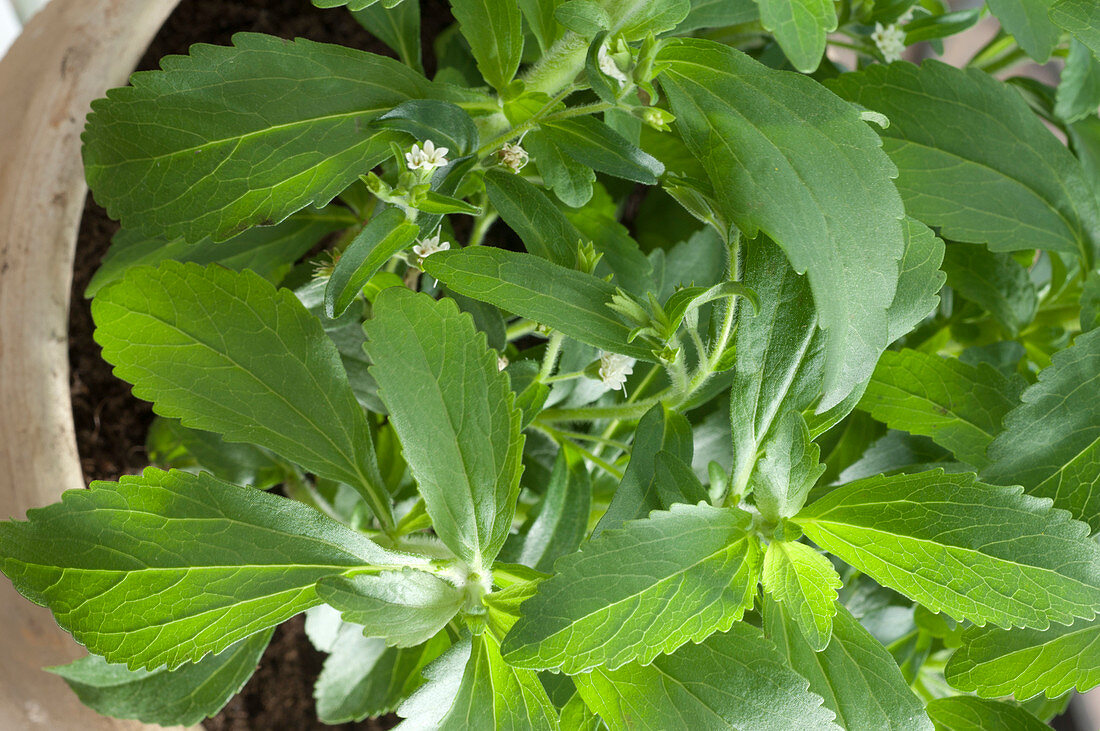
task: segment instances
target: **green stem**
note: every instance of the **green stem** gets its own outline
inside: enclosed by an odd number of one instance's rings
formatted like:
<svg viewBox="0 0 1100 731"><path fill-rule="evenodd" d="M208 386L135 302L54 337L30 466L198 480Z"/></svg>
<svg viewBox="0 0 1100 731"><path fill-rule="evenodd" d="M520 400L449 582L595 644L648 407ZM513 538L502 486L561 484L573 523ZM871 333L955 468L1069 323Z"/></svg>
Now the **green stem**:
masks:
<svg viewBox="0 0 1100 731"><path fill-rule="evenodd" d="M507 341L512 341L523 337L536 331L538 327L538 323L530 320L520 319L506 327L505 333Z"/></svg>
<svg viewBox="0 0 1100 731"><path fill-rule="evenodd" d="M485 236L492 225L498 218L498 214L490 208L487 201L483 201L482 204L483 213L476 218L467 246L478 246L483 243Z"/></svg>
<svg viewBox="0 0 1100 731"><path fill-rule="evenodd" d="M555 365L563 343L564 335L558 331L554 331L551 335L546 347L542 363L537 379L538 381L543 382L550 377Z"/></svg>
<svg viewBox="0 0 1100 731"><path fill-rule="evenodd" d="M569 439L569 444L587 459L621 481L623 475L623 471L609 463L593 452ZM560 444L567 439L564 433L553 428L539 423L537 419L531 426L547 435L556 442Z"/></svg>

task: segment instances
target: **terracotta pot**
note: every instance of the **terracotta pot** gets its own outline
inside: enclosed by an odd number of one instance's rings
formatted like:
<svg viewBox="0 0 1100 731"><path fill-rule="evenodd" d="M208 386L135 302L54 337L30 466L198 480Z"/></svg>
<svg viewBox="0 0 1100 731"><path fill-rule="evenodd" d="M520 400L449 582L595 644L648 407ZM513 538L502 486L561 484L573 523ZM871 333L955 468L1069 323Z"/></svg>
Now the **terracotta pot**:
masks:
<svg viewBox="0 0 1100 731"><path fill-rule="evenodd" d="M63 490L84 487L76 447L69 389L67 323L76 234L86 192L80 155L80 135L90 102L113 86L121 86L178 0L54 0L33 18L0 64L0 426L0 518L23 518L27 509L55 502ZM105 718L82 706L61 679L40 669L44 665L64 664L83 654L81 648L55 623L49 611L22 599L5 578L0 581L0 729L105 730L159 728Z"/></svg>

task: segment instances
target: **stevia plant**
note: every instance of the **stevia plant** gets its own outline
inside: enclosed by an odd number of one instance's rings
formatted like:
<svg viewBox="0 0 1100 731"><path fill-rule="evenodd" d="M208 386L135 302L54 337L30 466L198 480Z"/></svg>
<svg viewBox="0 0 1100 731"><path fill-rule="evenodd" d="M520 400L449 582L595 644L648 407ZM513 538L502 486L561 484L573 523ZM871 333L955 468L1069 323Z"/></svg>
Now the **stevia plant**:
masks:
<svg viewBox="0 0 1100 731"><path fill-rule="evenodd" d="M898 60L908 44L932 54L988 11L951 11L939 0L451 0L456 24L434 40L438 72L424 76L417 2L314 0L318 6L345 6L401 60L325 44L241 33L230 47L197 45L92 105L83 151L90 188L123 227L88 291L105 359L157 413L147 444L156 469L64 495L61 502L0 525L0 568L27 598L46 607L91 654L55 671L97 712L165 724L192 724L219 710L250 676L276 625L304 611L310 639L329 655L315 689L319 717L330 724L396 712L408 728L1039 729L1100 676L1100 272L1100 6L1081 0L988 0L1003 29L963 67ZM1059 87L1003 75L1018 62L1055 57L1066 63Z"/></svg>

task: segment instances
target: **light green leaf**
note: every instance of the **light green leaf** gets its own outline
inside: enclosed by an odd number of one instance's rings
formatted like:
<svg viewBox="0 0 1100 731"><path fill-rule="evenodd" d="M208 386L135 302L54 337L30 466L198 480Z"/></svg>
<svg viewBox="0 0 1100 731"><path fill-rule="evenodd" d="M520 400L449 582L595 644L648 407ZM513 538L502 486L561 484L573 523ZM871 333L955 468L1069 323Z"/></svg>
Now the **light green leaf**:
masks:
<svg viewBox="0 0 1100 731"><path fill-rule="evenodd" d="M343 314L358 295L364 286L386 263L393 256L413 243L419 231L418 226L407 221L403 210L390 206L372 218L342 253L327 284L325 294L325 315L332 319Z"/></svg>
<svg viewBox="0 0 1100 731"><path fill-rule="evenodd" d="M1051 20L1049 12L1053 0L988 0L989 9L1000 21L1004 29L1014 36L1020 47L1024 49L1032 59L1040 63L1047 62L1060 39L1061 31Z"/></svg>
<svg viewBox="0 0 1100 731"><path fill-rule="evenodd" d="M650 185L656 184L658 177L664 173L663 164L628 141L601 121L589 116L544 123L538 128L548 137L567 155L584 165L606 174L625 179Z"/></svg>
<svg viewBox="0 0 1100 731"><path fill-rule="evenodd" d="M961 690L975 692L982 697L997 697L1013 695L1022 701L1042 693L1053 699L1071 689L1084 692L1100 684L1100 619L1078 619L1071 625L1054 624L1047 630L1022 629L972 628L964 633L961 647L952 655L945 669L945 676L951 685Z"/></svg>
<svg viewBox="0 0 1100 731"><path fill-rule="evenodd" d="M837 14L832 0L757 0L760 10L760 19L764 28L773 34L789 60L796 69L805 73L813 73L817 68L825 51L826 35L837 28Z"/></svg>
<svg viewBox="0 0 1100 731"><path fill-rule="evenodd" d="M927 711L935 726L936 731L1045 731L1050 728L1021 707L1006 702L994 701L964 696L954 696L934 699L927 705Z"/></svg>
<svg viewBox="0 0 1100 731"><path fill-rule="evenodd" d="M554 16L558 23L568 29L590 38L602 31L610 28L611 21L606 10L595 0L568 0L558 6L554 12Z"/></svg>
<svg viewBox="0 0 1100 731"><path fill-rule="evenodd" d="M1038 299L1035 286L1031 280L1027 270L1008 254L991 252L983 246L954 243L947 248L943 264L948 283L956 293L978 305L990 313L1010 337L1014 337L1034 319L1038 306Z"/></svg>
<svg viewBox="0 0 1100 731"><path fill-rule="evenodd" d="M800 624L788 608L769 600L765 603L764 624L767 637L775 643L795 671L809 680L809 690L823 697L825 707L836 713L836 724L853 731L931 731L932 727L918 697L910 688L890 653L852 615L844 606L838 605L828 646L822 652L815 652L799 630Z"/></svg>
<svg viewBox="0 0 1100 731"><path fill-rule="evenodd" d="M470 729L530 729L534 731L556 731L559 727L557 710L550 701L535 672L511 667L502 660L498 643L489 631L459 642L425 670L428 682L399 707L398 714L408 719L398 727L404 731L466 731Z"/></svg>
<svg viewBox="0 0 1100 731"><path fill-rule="evenodd" d="M957 359L907 349L885 352L879 362L859 406L877 420L892 428L930 437L934 442L953 452L960 460L980 468L988 464L986 449L1001 428L1002 420L1017 403L1019 383L1009 380L988 364L970 365Z"/></svg>
<svg viewBox="0 0 1100 731"><path fill-rule="evenodd" d="M122 278L130 267L141 265L155 265L167 259L204 264L218 263L234 270L250 269L276 284L288 273L292 265L328 234L357 223L351 212L331 204L323 209L308 209L295 214L278 225L253 228L222 243L214 243L209 237L192 244L181 238L170 241L148 237L136 231L122 229L112 239L111 246L84 293L85 297L93 297L104 287Z"/></svg>
<svg viewBox="0 0 1100 731"><path fill-rule="evenodd" d="M771 542L766 551L763 564L762 583L765 590L782 605L802 634L809 647L815 652L820 652L828 646L833 630L833 618L837 612L837 591L843 583L829 559L803 543L776 540Z"/></svg>
<svg viewBox="0 0 1100 731"><path fill-rule="evenodd" d="M655 358L648 348L628 341L630 329L607 305L616 291L613 286L595 276L557 265L535 256L486 247L473 247L457 251L438 252L424 260L423 267L426 272L459 293L494 305L506 311L540 322L581 342L609 351L652 362Z"/></svg>
<svg viewBox="0 0 1100 731"><path fill-rule="evenodd" d="M1100 400L1096 396L1100 375L1100 330L1094 330L1078 336L1073 346L1055 354L1049 367L1040 372L1038 382L1025 390L1021 397L1021 403L1004 418L1004 430L989 447L990 464L982 473L983 479L998 484L1022 484L1030 494L1053 499L1056 507L1067 510L1077 519L1085 521L1095 530L1100 529Z"/></svg>
<svg viewBox="0 0 1100 731"><path fill-rule="evenodd" d="M858 73L842 75L827 85L842 97L889 117L892 124L881 132L885 148L901 172L896 182L909 214L930 226L939 227L945 239L987 244L996 252L1038 248L1091 254L1100 248L1100 217L1095 196L1077 160L1028 108L1019 93L977 69L958 69L931 59L918 66L909 63L875 64Z"/></svg>
<svg viewBox="0 0 1100 731"><path fill-rule="evenodd" d="M582 457L569 441L564 441L556 460L537 514L523 532L524 539L515 561L543 572L551 571L556 560L562 556L576 551L586 535L591 501L591 481Z"/></svg>
<svg viewBox="0 0 1100 731"><path fill-rule="evenodd" d="M1065 30L1069 32L1079 41L1084 44L1100 58L1100 7L1090 0L1053 0L1049 12L1051 20Z"/></svg>
<svg viewBox="0 0 1100 731"><path fill-rule="evenodd" d="M905 236L905 249L900 265L899 279L894 299L887 311L888 327L888 339L891 343L914 329L921 321L935 310L939 302L938 294L945 281L945 275L940 269L945 253L944 242L929 228L915 219L907 216L902 223Z"/></svg>
<svg viewBox="0 0 1100 731"><path fill-rule="evenodd" d="M648 519L628 522L623 529L608 530L577 552L558 561L555 575L540 584L536 595L523 604L521 617L504 640L503 651L508 663L517 667L560 670L572 675L601 665L613 670L634 661L646 664L662 653L668 653L688 642L698 642L715 632L726 631L753 604L759 572L759 548L749 529L752 521L743 511L705 506L674 505L669 512L654 511Z"/></svg>
<svg viewBox="0 0 1100 731"><path fill-rule="evenodd" d="M686 418L659 402L643 415L637 424L629 461L609 505L592 533L594 539L608 528L621 528L628 521L646 518L653 510L668 509L672 506L663 500L665 496L660 488L663 481L657 470L657 456L661 451L688 464L692 463L693 451L692 429ZM673 502L696 502L683 499Z"/></svg>
<svg viewBox="0 0 1100 731"><path fill-rule="evenodd" d="M824 394L819 410L834 407L866 379L888 339L886 311L894 297L904 245L901 220L905 212L891 179L897 171L880 148L881 144L853 106L844 103L808 77L770 69L738 51L711 41L672 39L660 50L659 59L670 66L659 78L677 117L676 127L695 156L703 163L715 188L720 212L750 236L761 230L782 247L796 270L808 273L821 327L827 332Z"/></svg>
<svg viewBox="0 0 1100 731"><path fill-rule="evenodd" d="M89 184L101 204L126 227L147 235L196 241L208 235L218 242L253 226L276 223L309 204L323 205L389 154L390 142L400 138L389 131L367 131L372 118L408 99L430 96L435 87L414 71L391 59L338 46L301 39L292 42L269 36L242 33L234 36L234 47L194 45L189 56L166 57L163 71L140 72L131 77L132 86L110 91L106 100L95 101L84 137L84 163Z"/></svg>
<svg viewBox="0 0 1100 731"><path fill-rule="evenodd" d="M642 40L649 32L657 35L674 28L685 18L690 10L690 0L600 0L602 6L607 10L612 21L611 34L620 33L629 41Z"/></svg>
<svg viewBox="0 0 1100 731"><path fill-rule="evenodd" d="M155 670L128 670L125 665L111 664L98 655L89 655L70 664L45 669L62 677L83 703L102 715L168 726L172 725L191 726L215 715L244 685L254 672L273 632L273 627L240 641L219 653L170 671L163 667Z"/></svg>
<svg viewBox="0 0 1100 731"><path fill-rule="evenodd" d="M560 716L560 726L571 731L601 731L604 727L603 720L588 707L580 693L575 692L562 708Z"/></svg>
<svg viewBox="0 0 1100 731"><path fill-rule="evenodd" d="M363 326L368 336L367 350L374 364L371 369L410 468L439 538L474 572L484 576L510 531L518 493L523 437L520 432L520 415L507 376L498 370L496 353L488 348L483 334L477 334L470 316L460 312L452 300L437 301L400 287L384 290L375 301L374 317Z"/></svg>
<svg viewBox="0 0 1100 731"><path fill-rule="evenodd" d="M338 636L317 680L314 691L319 719L326 725L361 721L368 717L382 716L395 710L400 703L422 684L421 669L449 647L445 633L416 648L388 648L381 639L365 638L359 626L341 623Z"/></svg>
<svg viewBox="0 0 1100 731"><path fill-rule="evenodd" d="M803 506L810 491L826 467L819 462L820 450L817 444L813 442L804 418L798 411L787 411L776 423L760 446L761 454L749 483L755 503L764 517L772 522L795 515Z"/></svg>
<svg viewBox="0 0 1100 731"><path fill-rule="evenodd" d="M517 71L523 51L523 37L519 5L511 0L450 0L451 9L463 35L468 41L479 70L487 82L498 91L511 81Z"/></svg>
<svg viewBox="0 0 1100 731"><path fill-rule="evenodd" d="M384 550L362 535L297 502L249 488L230 485L205 474L149 469L140 477L123 477L119 483L94 483L90 490L68 490L60 503L28 512L28 521L0 523L0 568L26 597L51 609L59 624L94 653L113 663L124 662L132 669L193 662L274 625L320 602L313 587L321 578L367 568L415 563L412 558Z"/></svg>
<svg viewBox="0 0 1100 731"><path fill-rule="evenodd" d="M765 639L761 630L744 623L737 623L726 633L713 635L702 643L685 645L674 654L657 658L648 666L630 665L614 670L599 668L574 678L580 693L588 706L596 711L613 729L632 728L659 729L751 729L755 731L836 731L832 713L822 705L822 698L807 690L806 680L791 670L772 643Z"/></svg>
<svg viewBox="0 0 1100 731"><path fill-rule="evenodd" d="M1076 617L1091 618L1100 608L1100 546L1090 541L1086 525L1070 520L1067 512L1051 509L1048 501L1026 496L1017 488L999 488L977 482L973 474L946 474L939 470L915 474L871 477L837 488L803 510L795 519L815 543L882 583L919 602L930 610L983 625L988 622L1004 627L1024 626L1045 629L1053 622L1067 623Z"/></svg>
<svg viewBox="0 0 1100 731"><path fill-rule="evenodd" d="M1069 52L1056 94L1055 115L1068 122L1074 122L1090 116L1095 116L1100 105L1100 62L1084 44L1074 40L1070 44Z"/></svg>
<svg viewBox="0 0 1100 731"><path fill-rule="evenodd" d="M560 265L572 267L576 260L576 247L583 238L580 233L544 193L526 180L516 175L496 170L490 170L485 175L485 183L490 202L508 225L521 239L528 252Z"/></svg>
<svg viewBox="0 0 1100 731"><path fill-rule="evenodd" d="M390 498L378 471L369 425L351 389L336 349L317 321L289 290L279 290L252 272L235 273L215 265L204 267L167 261L156 268L132 268L122 281L100 292L92 304L96 340L117 376L135 385L133 395L153 402L159 414L180 419L185 426L216 432L228 441L261 445L319 475L351 485L360 491L384 526L392 524Z"/></svg>
<svg viewBox="0 0 1100 731"><path fill-rule="evenodd" d="M423 571L406 569L399 572L383 572L376 575L338 576L328 577L317 584L317 594L323 601L341 612L343 621L363 626L363 636L381 638L389 645L397 647L413 647L428 641L447 625L464 604L464 593L447 581Z"/></svg>
<svg viewBox="0 0 1100 731"><path fill-rule="evenodd" d="M404 64L419 72L423 72L420 36L421 24L420 3L413 1L403 1L392 7L375 4L360 10L353 10L354 17L365 29L393 50Z"/></svg>

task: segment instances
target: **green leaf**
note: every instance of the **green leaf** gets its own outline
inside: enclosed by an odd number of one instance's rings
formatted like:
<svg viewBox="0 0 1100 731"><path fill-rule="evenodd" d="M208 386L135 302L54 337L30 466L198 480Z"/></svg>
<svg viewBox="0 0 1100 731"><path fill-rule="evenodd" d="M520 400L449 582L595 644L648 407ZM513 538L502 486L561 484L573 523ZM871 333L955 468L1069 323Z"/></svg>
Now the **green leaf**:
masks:
<svg viewBox="0 0 1100 731"><path fill-rule="evenodd" d="M612 728L682 729L752 729L756 731L836 731L832 713L822 706L820 697L808 691L806 680L791 670L760 630L745 623L737 623L726 633L713 635L702 643L685 645L674 654L657 658L647 666L631 665L614 670L599 668L574 678L580 693L588 706L597 712Z"/></svg>
<svg viewBox="0 0 1100 731"><path fill-rule="evenodd" d="M810 491L826 467L819 462L820 450L817 444L813 442L804 418L798 411L789 411L779 418L760 446L761 454L749 483L755 503L766 520L773 522L795 515L803 506Z"/></svg>
<svg viewBox="0 0 1100 731"><path fill-rule="evenodd" d="M948 283L956 293L978 305L990 313L1010 337L1015 337L1034 319L1038 306L1038 299L1035 286L1031 280L1028 271L1010 255L991 252L983 246L954 243L947 248L943 263Z"/></svg>
<svg viewBox="0 0 1100 731"><path fill-rule="evenodd" d="M311 0L312 4L316 7L324 9L328 9L345 6L350 10L354 12L375 5L380 0Z"/></svg>
<svg viewBox="0 0 1100 731"><path fill-rule="evenodd" d="M1016 91L976 69L961 70L930 59L919 66L903 63L873 65L858 73L842 75L828 84L838 95L889 117L890 127L881 131L885 149L901 171L896 183L909 214L930 226L939 227L944 238L987 245L999 252L1039 248L1092 255L1100 246L1100 218L1095 197L1078 162L1034 114Z"/></svg>
<svg viewBox="0 0 1100 731"><path fill-rule="evenodd" d="M1051 20L1065 30L1069 32L1079 41L1092 50L1100 58L1100 6L1095 5L1091 0L1053 0L1049 12Z"/></svg>
<svg viewBox="0 0 1100 731"><path fill-rule="evenodd" d="M676 127L695 156L703 163L715 188L720 212L751 237L761 230L782 247L796 270L808 273L821 326L827 333L824 396L819 408L824 411L840 402L866 379L888 339L886 311L894 297L904 244L902 226L903 206L890 178L897 172L856 110L805 76L772 70L740 52L711 41L673 38L663 47L658 59L670 66L659 78L677 117Z"/></svg>
<svg viewBox="0 0 1100 731"><path fill-rule="evenodd" d="M760 10L760 19L764 28L773 34L794 68L805 73L811 73L816 70L824 54L827 34L835 30L837 26L837 14L832 0L757 0Z"/></svg>
<svg viewBox="0 0 1100 731"><path fill-rule="evenodd" d="M946 474L937 470L918 474L872 477L837 488L803 510L795 519L814 542L881 583L919 602L930 610L983 625L988 622L1004 627L1024 626L1045 629L1053 622L1067 623L1076 617L1092 618L1100 607L1100 548L1088 539L1088 527L1070 519L1067 512L1051 509L1048 501L1024 495L1019 488L999 488L977 482L973 474Z"/></svg>
<svg viewBox="0 0 1100 731"><path fill-rule="evenodd" d="M576 259L576 245L583 238L580 233L544 193L526 180L514 174L491 169L485 173L485 183L490 202L508 225L521 239L528 252L557 264L572 268Z"/></svg>
<svg viewBox="0 0 1100 731"><path fill-rule="evenodd" d="M363 287L385 264L390 258L413 243L419 231L418 226L407 221L403 210L390 206L373 217L355 237L341 255L327 284L325 294L325 315L332 319L343 314L361 291Z"/></svg>
<svg viewBox="0 0 1100 731"><path fill-rule="evenodd" d="M1040 63L1047 62L1060 39L1061 31L1051 20L1049 12L1053 0L989 0L988 4L991 12L997 17L1006 31L1013 35L1020 47L1024 49L1031 58Z"/></svg>
<svg viewBox="0 0 1100 731"><path fill-rule="evenodd" d="M703 28L716 28L750 22L757 19L759 14L756 0L691 0L691 11L676 28L678 33L685 33Z"/></svg>
<svg viewBox="0 0 1100 731"><path fill-rule="evenodd" d="M561 34L562 29L555 19L555 10L562 0L516 0L529 29L537 40L540 50L545 52Z"/></svg>
<svg viewBox="0 0 1100 731"><path fill-rule="evenodd" d="M607 530L576 553L563 557L556 565L557 574L540 584L536 595L524 603L521 617L504 640L503 651L508 663L517 667L560 670L572 675L601 665L613 670L636 660L644 664L689 642L698 642L715 632L728 630L754 602L759 571L759 548L750 531L751 518L741 510L675 504L669 512L655 512L647 519L628 522L623 529Z"/></svg>
<svg viewBox="0 0 1100 731"><path fill-rule="evenodd" d="M988 464L986 449L1001 428L1002 420L1017 403L1020 385L1007 379L992 367L984 363L973 366L956 359L907 349L899 352L887 350L880 360L859 406L877 420L892 428L930 437L934 442L954 453L960 460L980 468Z"/></svg>
<svg viewBox="0 0 1100 731"><path fill-rule="evenodd" d="M1004 418L1004 430L989 447L990 464L982 473L983 479L998 484L1021 484L1030 494L1053 499L1056 507L1067 510L1077 519L1088 522L1094 531L1100 529L1100 401L1096 397L1097 386L1100 382L1100 329L1078 336L1073 346L1055 354L1049 367L1040 372L1038 382L1023 391L1020 404Z"/></svg>
<svg viewBox="0 0 1100 731"><path fill-rule="evenodd" d="M510 0L450 0L451 9L463 35L468 41L479 70L487 82L499 91L512 80L518 68L523 50L523 37L519 4Z"/></svg>
<svg viewBox="0 0 1100 731"><path fill-rule="evenodd" d="M1091 272L1082 286L1080 324L1082 332L1088 332L1100 325L1100 272Z"/></svg>
<svg viewBox="0 0 1100 731"><path fill-rule="evenodd" d="M390 48L395 51L402 62L418 72L423 72L420 36L421 25L420 2L400 2L392 7L375 4L360 10L353 10L353 16L364 28Z"/></svg>
<svg viewBox="0 0 1100 731"><path fill-rule="evenodd" d="M1044 731L1050 728L1021 707L1006 702L994 701L964 696L955 696L935 699L927 705L927 712L935 725L936 731Z"/></svg>
<svg viewBox="0 0 1100 731"><path fill-rule="evenodd" d="M1057 91L1055 109L1055 115L1068 122L1074 122L1090 116L1095 116L1100 105L1100 62L1085 45L1074 39L1070 44L1069 52Z"/></svg>
<svg viewBox="0 0 1100 731"><path fill-rule="evenodd" d="M756 292L760 305L756 311L750 311L741 303L738 314L738 325L734 341L736 356L731 394L733 453L732 481L734 492L743 494L751 478L764 443L779 418L790 411L800 411L810 407L819 392L821 380L822 337L816 326L817 320L807 279L796 274L778 247L764 236L748 243L744 260L742 283Z"/></svg>
<svg viewBox="0 0 1100 731"><path fill-rule="evenodd" d="M822 651L815 653L800 630L800 623L787 607L768 600L765 605L764 624L768 638L776 644L792 669L809 680L809 690L823 697L825 707L836 713L836 723L846 729L914 731L931 731L931 725L916 694L912 691L889 652L852 615L844 606L838 605L828 646Z"/></svg>
<svg viewBox="0 0 1100 731"><path fill-rule="evenodd" d="M971 628L964 633L961 646L951 657L945 669L945 676L951 685L961 690L975 692L982 697L998 697L1012 695L1022 700L1041 694L1054 698L1072 689L1084 692L1100 684L1100 619L1077 619L1072 625L1052 624L1048 630L1023 629Z"/></svg>
<svg viewBox="0 0 1100 731"><path fill-rule="evenodd" d="M837 591L843 583L829 559L803 543L776 540L770 543L766 551L763 564L762 583L765 590L782 605L802 634L809 647L815 652L820 652L828 646L832 635L833 618L837 612Z"/></svg>
<svg viewBox="0 0 1100 731"><path fill-rule="evenodd" d="M580 454L567 440L562 446L553 469L537 514L522 533L524 539L515 561L543 572L551 571L556 560L577 550L586 535L590 508L592 487L588 471Z"/></svg>
<svg viewBox="0 0 1100 731"><path fill-rule="evenodd" d="M455 291L548 326L584 343L609 351L652 362L655 356L643 345L629 342L630 328L607 306L616 290L612 285L592 275L557 265L536 256L486 247L472 247L463 250L439 252L424 260L423 269Z"/></svg>
<svg viewBox="0 0 1100 731"><path fill-rule="evenodd" d="M539 130L568 156L586 166L606 174L649 185L655 185L659 176L665 172L663 164L631 143L604 123L590 116L585 116L540 124Z"/></svg>
<svg viewBox="0 0 1100 731"><path fill-rule="evenodd" d="M612 20L611 33L620 33L629 41L641 40L651 33L656 35L675 28L687 15L690 10L690 0L600 0Z"/></svg>
<svg viewBox="0 0 1100 731"><path fill-rule="evenodd" d="M571 153L559 144L557 139L540 128L530 132L524 139L524 143L531 155L546 187L550 188L561 202L570 207L577 208L585 205L591 199L596 178L594 171L574 157Z"/></svg>
<svg viewBox="0 0 1100 731"><path fill-rule="evenodd" d="M270 36L242 33L234 36L234 47L195 45L187 57L171 56L163 60L164 71L140 72L131 77L132 86L108 92L107 99L95 102L84 137L84 162L88 180L98 202L126 227L146 235L195 241L209 235L217 242L253 226L276 223L305 206L325 204L366 171L389 155L393 132L366 132L372 118L409 99L430 96L435 88L420 75L392 59L337 46L302 39L292 42Z"/></svg>
<svg viewBox="0 0 1100 731"><path fill-rule="evenodd" d="M356 722L393 712L402 701L424 683L420 671L449 647L445 633L416 648L388 648L382 640L365 637L358 626L342 623L336 640L315 685L314 696L316 700L318 718L325 724Z"/></svg>
<svg viewBox="0 0 1100 731"><path fill-rule="evenodd" d="M109 663L100 656L89 655L64 666L44 668L62 677L83 704L106 716L162 725L192 726L216 714L244 685L255 670L273 632L273 628L256 634L231 646L220 653L170 671L163 667L155 670L129 670L123 665Z"/></svg>
<svg viewBox="0 0 1100 731"><path fill-rule="evenodd" d="M328 577L317 584L317 594L323 601L341 612L343 621L363 626L363 636L381 638L389 645L397 647L413 647L428 641L447 625L462 607L465 599L463 592L447 581L426 572L406 569L399 572L383 572L376 575L338 576Z"/></svg>
<svg viewBox="0 0 1100 731"><path fill-rule="evenodd" d="M578 238L591 241L602 259L595 273L599 276L613 275L613 281L631 294L644 298L647 292L654 291L653 267L625 226L618 221L618 205L603 185L596 185L593 198L585 207L563 211L578 232Z"/></svg>
<svg viewBox="0 0 1100 731"><path fill-rule="evenodd" d="M498 643L489 631L478 636L460 641L424 671L429 681L399 707L398 714L408 719L402 726L414 729L436 729L440 731L466 731L470 729L529 729L537 731L558 729L558 712L549 699L535 672L511 667L502 660Z"/></svg>
<svg viewBox="0 0 1100 731"><path fill-rule="evenodd" d="M285 480L285 466L281 464L267 451L250 444L226 442L214 433L184 427L178 420L156 417L149 428L146 444L150 462L163 468L174 468L195 471L199 469L207 471L219 479L235 484L267 489Z"/></svg>
<svg viewBox="0 0 1100 731"><path fill-rule="evenodd" d="M898 284L894 299L887 311L888 327L888 339L891 343L914 329L921 321L935 310L939 303L938 293L945 282L945 274L939 270L945 255L944 242L929 228L915 219L906 216L902 224L905 237L905 248L901 262Z"/></svg>
<svg viewBox="0 0 1100 731"><path fill-rule="evenodd" d="M438 146L447 147L449 155L453 158L461 157L476 152L479 141L479 134L475 123L465 111L453 103L431 99L418 99L405 102L378 117L373 124L377 127L400 130L409 134L418 140L430 139Z"/></svg>
<svg viewBox="0 0 1100 731"><path fill-rule="evenodd" d="M94 653L113 663L124 662L132 669L193 662L274 625L320 602L313 587L322 578L358 569L414 563L412 558L384 550L363 536L297 502L249 488L230 485L205 474L149 469L140 477L123 477L119 483L94 483L91 490L67 490L60 503L28 512L28 521L0 523L0 568L26 597L51 609L59 624Z"/></svg>
<svg viewBox="0 0 1100 731"><path fill-rule="evenodd" d="M100 289L122 278L129 268L140 265L155 265L167 259L204 264L217 263L234 270L250 269L276 284L288 273L292 265L328 234L357 223L350 212L332 204L319 210L312 209L300 211L278 225L253 228L222 243L215 243L207 237L192 244L181 238L170 241L149 237L129 229L120 230L112 239L111 246L84 293L85 297L94 297Z"/></svg>
<svg viewBox="0 0 1100 731"><path fill-rule="evenodd" d="M658 403L648 410L637 424L629 461L611 501L592 534L595 539L606 529L623 527L627 521L645 518L654 510L669 509L672 505L664 500L667 493L660 488L668 483L664 476L658 473L657 455L662 452L691 465L693 454L693 438L691 426L684 416ZM672 502L698 502L681 499Z"/></svg>
<svg viewBox="0 0 1100 731"><path fill-rule="evenodd" d="M402 288L384 290L376 299L373 318L364 325L368 337L367 350L374 364L371 369L410 468L439 538L474 572L484 576L509 533L518 493L523 442L519 416L506 374L499 372L496 353L488 348L483 334L477 334L470 316L460 312L452 300L438 301Z"/></svg>
<svg viewBox="0 0 1100 731"><path fill-rule="evenodd" d="M360 491L383 525L392 525L390 498L378 471L369 426L351 389L336 349L317 321L289 290L279 290L252 272L235 273L220 267L164 262L157 268L132 268L122 281L100 292L92 303L96 340L103 348L103 358L115 366L114 374L134 385L134 396L153 402L159 415L180 419L185 426L220 433L226 441L260 445L318 475L351 485Z"/></svg>

